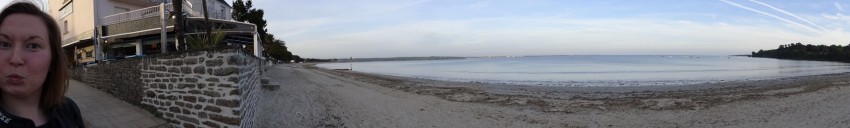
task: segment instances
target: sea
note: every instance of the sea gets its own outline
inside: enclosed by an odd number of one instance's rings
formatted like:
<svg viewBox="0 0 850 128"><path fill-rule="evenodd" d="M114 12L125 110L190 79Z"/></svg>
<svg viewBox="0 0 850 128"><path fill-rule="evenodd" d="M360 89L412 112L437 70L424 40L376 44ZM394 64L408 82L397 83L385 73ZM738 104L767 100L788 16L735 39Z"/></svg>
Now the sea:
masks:
<svg viewBox="0 0 850 128"><path fill-rule="evenodd" d="M338 63L323 63L316 66L332 69L350 69L361 72L397 76L461 82L475 82L514 85L549 86L678 86L702 83L774 79L801 76L850 72L850 63L819 61L787 60L764 58L756 58L741 56L705 56L683 55L559 55L555 56L484 57L446 60L392 61Z"/></svg>

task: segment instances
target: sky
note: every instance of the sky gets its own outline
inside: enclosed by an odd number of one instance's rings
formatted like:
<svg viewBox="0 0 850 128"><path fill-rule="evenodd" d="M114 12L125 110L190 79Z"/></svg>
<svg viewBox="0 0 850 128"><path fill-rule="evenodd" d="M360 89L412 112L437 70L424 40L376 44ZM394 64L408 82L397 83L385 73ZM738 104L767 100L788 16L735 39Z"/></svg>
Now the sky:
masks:
<svg viewBox="0 0 850 128"><path fill-rule="evenodd" d="M49 0L0 0L0 7L4 7L8 5L10 2L15 1L25 1L32 2L36 4L43 10L47 11L49 8L47 1Z"/></svg>
<svg viewBox="0 0 850 128"><path fill-rule="evenodd" d="M533 55L726 55L745 54L762 49L773 49L783 44L800 42L814 44L850 44L850 15L850 0L803 1L797 0L780 1L776 0L645 0L641 1L621 0L454 0L255 0L255 8L265 9L269 32L282 39L294 54L309 58L387 57L410 56L510 56Z"/></svg>
<svg viewBox="0 0 850 128"><path fill-rule="evenodd" d="M305 58L391 57L412 56L512 56L535 55L728 55L745 54L762 49L774 49L783 44L800 42L811 44L833 44L850 45L850 13L850 0L690 0L686 1L674 0L520 0L310 0L254 0L254 7L265 10L269 32L284 41L291 52ZM0 0L1 4L11 0Z"/></svg>

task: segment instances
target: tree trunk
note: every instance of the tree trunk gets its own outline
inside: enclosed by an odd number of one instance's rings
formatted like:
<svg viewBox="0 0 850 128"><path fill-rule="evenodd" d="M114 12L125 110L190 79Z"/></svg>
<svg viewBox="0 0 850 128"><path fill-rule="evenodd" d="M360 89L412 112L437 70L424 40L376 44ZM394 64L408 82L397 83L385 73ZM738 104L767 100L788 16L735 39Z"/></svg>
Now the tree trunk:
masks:
<svg viewBox="0 0 850 128"><path fill-rule="evenodd" d="M209 20L207 5L207 0L202 0L203 5L202 3L204 13L205 23L206 30L205 39L204 38L205 42L203 43L212 43L210 42L211 34L211 28ZM215 47L214 45L213 47Z"/></svg>
<svg viewBox="0 0 850 128"><path fill-rule="evenodd" d="M184 25L183 4L183 0L174 0L172 4L173 8L173 13L175 16L175 23L174 27L176 42L178 47L175 49L180 50L186 50L187 44L184 39L184 33L183 28L184 30Z"/></svg>

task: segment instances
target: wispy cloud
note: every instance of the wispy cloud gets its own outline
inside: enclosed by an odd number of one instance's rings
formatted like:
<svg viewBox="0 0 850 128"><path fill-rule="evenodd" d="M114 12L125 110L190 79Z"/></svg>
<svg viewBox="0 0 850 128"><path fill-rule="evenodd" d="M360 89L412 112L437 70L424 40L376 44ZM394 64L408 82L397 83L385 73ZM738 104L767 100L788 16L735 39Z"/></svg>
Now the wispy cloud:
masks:
<svg viewBox="0 0 850 128"><path fill-rule="evenodd" d="M744 9L754 12L764 15L769 16L787 23L795 25L817 33L824 33L820 30L818 30L809 26L796 22L787 19L773 14L762 11L746 6L733 2L725 0L719 0L721 1L728 4Z"/></svg>
<svg viewBox="0 0 850 128"><path fill-rule="evenodd" d="M782 9L780 9L768 4L754 0L749 0L752 2L765 6L774 10L782 13L793 17L797 19L805 22L811 25L816 27L822 31L828 31L822 27L821 26L814 23L809 20L798 16L794 14L789 12Z"/></svg>
<svg viewBox="0 0 850 128"><path fill-rule="evenodd" d="M843 15L842 13L837 13L833 15L828 14L824 13L821 15L826 19L827 19L839 22L844 24L838 24L841 26L845 26L850 25L850 16Z"/></svg>
<svg viewBox="0 0 850 128"><path fill-rule="evenodd" d="M754 50L773 48L780 44L795 42L818 44L845 44L850 38L850 17L842 11L832 12L844 4L835 4L833 0L816 2L802 1L771 2L765 3L753 0L687 1L671 3L663 1L651 1L629 4L607 1L446 1L406 0L386 1L382 0L334 1L273 0L269 1L256 1L255 6L268 10L269 30L278 37L283 38L293 53L312 58L418 56L478 56L591 54L595 55L632 54L690 54L713 55L745 54Z"/></svg>
<svg viewBox="0 0 850 128"><path fill-rule="evenodd" d="M834 2L835 7L838 11L833 15L826 13L821 13L822 17L826 19L831 21L838 22L838 24L834 26L838 26L838 29L845 29L849 24L850 26L850 16L845 15L842 13L844 10L841 4L842 3Z"/></svg>
<svg viewBox="0 0 850 128"><path fill-rule="evenodd" d="M846 16L841 13L837 13L834 15L830 15L825 13L821 15L823 16L827 19L837 20L850 21L850 17Z"/></svg>

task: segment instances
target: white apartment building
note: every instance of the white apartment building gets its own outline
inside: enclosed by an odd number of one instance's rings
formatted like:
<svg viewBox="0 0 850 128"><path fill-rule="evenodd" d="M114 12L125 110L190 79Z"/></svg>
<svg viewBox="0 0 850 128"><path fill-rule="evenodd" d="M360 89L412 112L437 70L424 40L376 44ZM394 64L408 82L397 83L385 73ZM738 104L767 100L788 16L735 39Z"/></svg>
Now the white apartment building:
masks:
<svg viewBox="0 0 850 128"><path fill-rule="evenodd" d="M93 62L97 60L115 60L119 59L172 52L177 50L173 31L175 22L172 11L171 0L49 0L50 12L59 25L62 36L62 46L72 64L77 64ZM234 45L253 48L256 56L260 57L261 46L257 40L256 27L251 23L233 21L230 14L232 8L225 0L207 0L207 5L212 28L220 30L226 34L224 42L229 45ZM203 16L202 0L184 0L183 9L186 17L185 34L190 35L204 33L205 27Z"/></svg>

